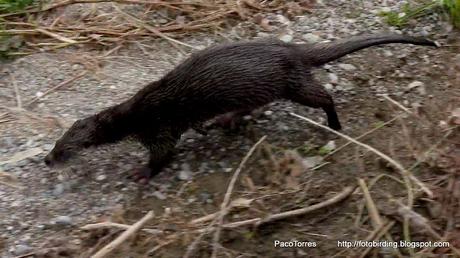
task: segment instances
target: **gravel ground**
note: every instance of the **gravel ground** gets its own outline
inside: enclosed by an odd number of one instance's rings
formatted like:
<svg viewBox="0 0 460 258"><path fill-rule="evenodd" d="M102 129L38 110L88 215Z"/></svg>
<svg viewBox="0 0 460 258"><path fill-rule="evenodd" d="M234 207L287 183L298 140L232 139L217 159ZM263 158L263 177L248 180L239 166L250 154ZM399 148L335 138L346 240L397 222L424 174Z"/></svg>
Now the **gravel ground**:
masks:
<svg viewBox="0 0 460 258"><path fill-rule="evenodd" d="M166 42L159 39L132 45L106 57L102 51L83 49L67 49L52 53L40 53L18 59L1 67L0 78L0 91L1 113L7 112L9 121L0 123L0 170L17 177L22 190L0 184L0 257L11 257L29 252L55 233L96 220L124 206L136 205L138 199L157 198L160 207L174 187L199 175L225 174L233 170L256 139L246 134L228 136L218 130L211 131L209 136L204 137L192 131L186 132L179 145L180 155L165 171L152 181L149 188L140 187L125 177L128 172L146 160L146 153L137 143L125 142L86 153L80 162L59 172L48 170L41 161L66 126L74 120L91 114L125 99L149 82L157 79L185 58ZM378 113L379 94L390 93L407 106L420 104L435 91L448 93L453 85L433 80L432 75L447 69L445 60L434 49L403 45L393 45L363 51L326 66L317 74L324 86L334 94L346 133L356 135L355 130L369 128L376 120L364 109L353 109L353 103L362 103L372 99L366 106ZM384 24L377 14L381 10L398 8L404 1L320 1L313 13L297 17L290 21L281 15L273 14L270 18L277 30L271 33L263 32L248 23L242 23L224 33L225 37L201 34L181 40L189 44L203 48L221 41L275 35L286 41L313 42L342 38L362 33L375 33L386 31L426 36L443 41L448 40L449 27L436 13L401 31ZM301 146L307 137L318 136L317 144L325 144L334 137L326 137L318 130L306 130L304 125L287 114L294 111L324 123L324 113L285 102L271 104L255 113L250 121L257 135L267 134L271 142L287 148ZM91 72L69 85L53 92L27 107L28 113L12 108L17 105L14 83L24 106L50 88L87 70ZM16 153L34 150L41 154L15 162L3 163ZM190 198L191 203L197 198L208 200L213 194L211 188L204 194Z"/></svg>

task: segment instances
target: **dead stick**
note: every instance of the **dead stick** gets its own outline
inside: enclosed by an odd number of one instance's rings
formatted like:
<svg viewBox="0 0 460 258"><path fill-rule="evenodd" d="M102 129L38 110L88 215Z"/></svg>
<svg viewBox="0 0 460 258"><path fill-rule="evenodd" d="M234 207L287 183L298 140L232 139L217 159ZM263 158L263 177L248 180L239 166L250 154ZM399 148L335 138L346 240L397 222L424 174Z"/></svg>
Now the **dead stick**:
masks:
<svg viewBox="0 0 460 258"><path fill-rule="evenodd" d="M125 231L114 240L104 247L91 257L94 258L101 258L106 256L112 251L119 246L124 242L131 236L141 229L142 226L147 222L154 217L154 215L153 211L149 211L142 219L135 223L128 229Z"/></svg>
<svg viewBox="0 0 460 258"><path fill-rule="evenodd" d="M366 239L366 241L372 241L376 239L378 240L379 239L385 234L395 225L395 221L388 222L390 223L380 225L380 227L373 231ZM373 247L368 247L360 256L360 258L362 258L366 257L366 256Z"/></svg>
<svg viewBox="0 0 460 258"><path fill-rule="evenodd" d="M407 181L406 178L410 178L413 181L431 198L433 198L433 193L426 185L413 175L410 171L406 170L403 166L387 155L372 147L368 145L358 141L346 135L336 131L326 126L320 124L308 118L299 115L294 113L289 114L293 116L299 118L308 122L331 132L367 149L373 152L379 156L386 160L398 169L402 175L405 181ZM409 196L408 199L410 205L412 205L413 200L413 196ZM408 195L412 195L409 192ZM405 182L408 183L410 182Z"/></svg>
<svg viewBox="0 0 460 258"><path fill-rule="evenodd" d="M383 97L392 103L397 106L401 109L409 114L413 115L414 113L404 106L395 100L390 97L386 94L384 94Z"/></svg>
<svg viewBox="0 0 460 258"><path fill-rule="evenodd" d="M16 97L17 106L18 108L22 108L22 103L21 98L17 84L17 82L13 74L11 74L11 80L15 91Z"/></svg>
<svg viewBox="0 0 460 258"><path fill-rule="evenodd" d="M84 226L81 227L81 229L86 230L93 230L103 228L118 228L126 230L130 228L131 226L129 225L111 222L107 221L107 222L96 223L92 224L88 224ZM142 229L142 231L152 234L160 234L164 232L162 230L154 229Z"/></svg>
<svg viewBox="0 0 460 258"><path fill-rule="evenodd" d="M261 143L267 138L264 136L256 143L252 147L243 159L234 173L232 177L224 197L224 199L221 205L221 209L219 215L217 219L217 227L213 239L213 251L211 257L216 258L217 256L217 248L220 236L221 229L225 215L227 211L230 200L235 184L240 173L250 157Z"/></svg>
<svg viewBox="0 0 460 258"><path fill-rule="evenodd" d="M38 28L35 30L41 33L56 39L65 43L71 44L75 44L78 43L78 42L72 39L70 39L61 35L45 30L45 29Z"/></svg>
<svg viewBox="0 0 460 258"><path fill-rule="evenodd" d="M331 198L319 203L306 207L288 211L275 214L268 216L265 218L256 218L224 224L223 223L222 228L227 229L237 228L238 227L251 225L255 226L259 226L268 223L296 216L304 215L311 212L330 206L343 200L353 193L356 187L345 187L342 191ZM202 232L207 229L201 229L196 232ZM212 228L208 230L213 230Z"/></svg>
<svg viewBox="0 0 460 258"><path fill-rule="evenodd" d="M360 187L363 193L368 211L370 217L373 225L374 229L376 229L382 225L382 221L380 215L374 202L369 192L369 190L366 184L363 179L359 178L358 181Z"/></svg>

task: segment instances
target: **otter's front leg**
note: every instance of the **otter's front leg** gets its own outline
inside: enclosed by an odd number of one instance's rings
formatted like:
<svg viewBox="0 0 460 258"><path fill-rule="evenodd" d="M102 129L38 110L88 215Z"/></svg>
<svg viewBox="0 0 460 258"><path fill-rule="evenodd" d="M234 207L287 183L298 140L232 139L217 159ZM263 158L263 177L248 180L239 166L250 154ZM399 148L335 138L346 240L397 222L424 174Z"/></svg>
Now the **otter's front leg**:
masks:
<svg viewBox="0 0 460 258"><path fill-rule="evenodd" d="M180 133L176 132L173 130L165 130L153 137L148 137L148 135L141 135L139 138L142 143L149 151L149 161L147 165L139 169L135 172L133 176L134 180L144 183L148 182L152 178L160 172L167 165L171 162L176 152L175 150L175 146L180 137Z"/></svg>

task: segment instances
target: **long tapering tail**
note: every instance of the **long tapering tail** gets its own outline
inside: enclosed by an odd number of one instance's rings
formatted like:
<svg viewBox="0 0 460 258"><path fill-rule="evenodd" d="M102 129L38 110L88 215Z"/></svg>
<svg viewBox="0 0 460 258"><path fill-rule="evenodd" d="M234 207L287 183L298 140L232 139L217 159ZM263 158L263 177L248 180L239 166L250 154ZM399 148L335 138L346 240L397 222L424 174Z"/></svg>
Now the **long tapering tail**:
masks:
<svg viewBox="0 0 460 258"><path fill-rule="evenodd" d="M319 66L359 50L377 45L393 43L402 43L429 46L437 46L436 42L421 38L408 36L395 34L384 34L382 35L374 35L356 36L349 39L340 40L326 43L320 43L313 45L309 45L307 51L307 57L313 66Z"/></svg>

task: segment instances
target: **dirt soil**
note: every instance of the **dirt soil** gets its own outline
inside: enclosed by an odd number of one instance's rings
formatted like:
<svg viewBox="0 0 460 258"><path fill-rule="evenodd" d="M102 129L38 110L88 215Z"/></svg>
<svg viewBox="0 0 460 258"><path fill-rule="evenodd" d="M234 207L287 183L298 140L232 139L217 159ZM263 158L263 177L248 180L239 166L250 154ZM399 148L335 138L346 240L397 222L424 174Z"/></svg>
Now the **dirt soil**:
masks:
<svg viewBox="0 0 460 258"><path fill-rule="evenodd" d="M403 239L403 229L397 206L391 200L406 202L407 190L396 168L366 149L352 144L330 155L330 151L348 142L342 138L290 115L293 112L322 123L326 120L323 112L288 102L276 102L254 112L242 129L233 134L213 128L206 137L192 130L184 134L178 147L179 153L175 160L147 185L140 185L127 178L128 173L146 161L147 153L137 142L124 142L85 152L81 158L62 170L50 170L43 164L43 158L57 139L74 120L92 114L129 97L147 83L159 78L186 57L161 38L135 43L108 54L111 49L69 48L50 53L38 53L2 64L0 75L0 167L0 187L0 257L12 257L29 254L38 257L87 257L115 238L121 231L116 229L80 230L83 225L109 220L131 225L152 209L156 217L145 226L158 232L142 232L112 253L112 257L181 257L199 234L191 232L197 228L205 228L209 222L195 228L187 222L218 211L231 176L252 145L266 134L266 140L250 159L239 178L232 200L238 197L253 201L249 206L232 212L225 217L225 223L273 214L307 206L326 200L349 186L357 187L357 178L364 179L370 188L371 181L379 179L369 191L382 217L397 222L387 233L395 242ZM355 138L375 128L380 129L359 140L387 154L407 168L418 162L411 171L436 194L429 199L418 191L413 209L427 218L434 230L449 239L444 231L460 237L458 203L446 213L442 205L449 186L451 166L445 164L443 157L451 157L458 162L459 128L453 129L448 120L454 109L460 107L459 74L460 63L458 33L452 30L440 15L432 14L399 31L385 24L377 13L386 8L397 9L400 1L346 1L332 0L319 2L312 11L289 20L273 14L274 31L267 32L252 24L244 22L219 33L196 33L179 40L200 48L226 41L273 36L296 42L332 40L362 33L376 33L385 31L426 36L448 46L436 48L394 44L364 50L327 65L314 73L334 96L343 128L342 133ZM220 257L359 257L366 249L338 247L337 241L365 240L375 228L364 205L363 192L358 190L344 201L302 216L296 216L258 227L241 227L222 231ZM191 257L209 257L213 243L211 234L202 239ZM280 248L273 245L275 240L286 241L296 240L315 242L315 248ZM413 226L410 232L413 241L441 241ZM391 248L376 248L367 255L393 257L397 251ZM82 77L43 96L47 90L82 73ZM410 114L383 97L385 93L409 110ZM407 257L422 249L396 249ZM451 253L451 249L428 250L436 254ZM460 243L452 240L451 244L460 250ZM8 181L6 174L17 179ZM18 97L23 108L18 108Z"/></svg>

